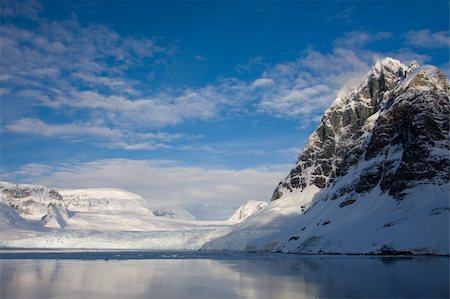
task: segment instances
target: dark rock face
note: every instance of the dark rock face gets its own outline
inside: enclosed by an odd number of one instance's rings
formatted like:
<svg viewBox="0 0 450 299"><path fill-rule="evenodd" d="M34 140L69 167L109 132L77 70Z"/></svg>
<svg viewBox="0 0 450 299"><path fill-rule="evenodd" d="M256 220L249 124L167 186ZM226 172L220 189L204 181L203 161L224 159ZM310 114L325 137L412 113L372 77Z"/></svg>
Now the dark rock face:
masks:
<svg viewBox="0 0 450 299"><path fill-rule="evenodd" d="M438 153L449 153L449 128L448 117L450 116L449 89L448 81L442 73L436 71L437 84L442 87L440 91L434 85L424 78L426 74L420 73L410 82L410 88L423 89L429 88L432 90L420 92L404 92L392 95L397 98L385 113L378 118L377 123L373 130L372 135L365 154L365 159L369 160L379 155L388 156L390 150L397 149L402 155L398 162L388 158L383 162L382 177L380 184L381 189L396 198L401 200L405 190L421 183L429 183L442 184L448 181L450 174L450 160L448 155Z"/></svg>
<svg viewBox="0 0 450 299"><path fill-rule="evenodd" d="M422 183L443 184L449 181L450 176L449 141L450 91L449 82L445 75L434 67L417 68L417 63L408 67L393 59L387 58L375 65L360 86L351 92L339 96L333 105L326 111L318 128L311 136L295 166L285 180L279 183L271 199L276 200L295 189L302 190L308 186L314 185L321 189L332 188L332 193L327 197L334 200L346 194L368 192L377 186L397 199L401 199L407 189ZM340 178L350 173L354 174L351 182L334 187ZM346 205L351 204L347 198Z"/></svg>
<svg viewBox="0 0 450 299"><path fill-rule="evenodd" d="M383 167L377 164L372 167L365 169L361 174L359 178L359 180L355 185L355 189L354 189L357 193L361 193L369 191L377 185L381 178L383 173Z"/></svg>

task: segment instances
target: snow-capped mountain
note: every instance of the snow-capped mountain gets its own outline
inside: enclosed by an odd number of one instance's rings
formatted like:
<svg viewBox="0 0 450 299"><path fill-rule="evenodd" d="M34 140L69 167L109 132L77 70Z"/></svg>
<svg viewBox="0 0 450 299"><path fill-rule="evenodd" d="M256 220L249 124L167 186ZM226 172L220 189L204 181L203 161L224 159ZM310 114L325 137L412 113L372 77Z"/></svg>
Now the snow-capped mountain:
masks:
<svg viewBox="0 0 450 299"><path fill-rule="evenodd" d="M143 214L152 214L151 210L147 208L143 198L138 195L121 189L103 188L89 188L87 189L64 189L58 190L67 206L69 210L75 210L79 212L97 212L115 214L127 213L127 212Z"/></svg>
<svg viewBox="0 0 450 299"><path fill-rule="evenodd" d="M205 244L204 249L224 249L316 253L320 252L337 253L384 253L401 252L449 254L449 184L450 174L449 141L450 85L445 75L433 66L419 67L415 61L408 66L390 58L385 58L375 64L357 88L343 91L325 113L317 129L311 136L290 173L275 189L271 204L260 213L234 228L228 235Z"/></svg>
<svg viewBox="0 0 450 299"><path fill-rule="evenodd" d="M268 205L268 203L263 201L261 201L249 200L249 201L237 209L235 213L228 219L229 222L234 223L239 223L243 221L249 217L253 215L259 211L263 208Z"/></svg>
<svg viewBox="0 0 450 299"><path fill-rule="evenodd" d="M18 224L23 224L27 222L38 227L44 226L49 227L64 227L69 216L66 204L60 194L55 189L51 189L38 185L16 184L12 184L4 182L0 182L0 194L3 204L1 208L4 214L9 216L7 217L8 221Z"/></svg>

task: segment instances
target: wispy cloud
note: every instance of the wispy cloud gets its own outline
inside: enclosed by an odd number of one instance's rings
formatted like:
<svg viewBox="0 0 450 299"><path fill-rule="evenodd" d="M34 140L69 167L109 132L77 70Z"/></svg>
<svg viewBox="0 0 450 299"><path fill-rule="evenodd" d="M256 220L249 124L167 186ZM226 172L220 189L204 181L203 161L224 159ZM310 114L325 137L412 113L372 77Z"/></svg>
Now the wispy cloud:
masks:
<svg viewBox="0 0 450 299"><path fill-rule="evenodd" d="M31 163L23 166L12 174L9 175L16 177L25 177L29 179L31 181L37 178L41 178L52 174L54 168L48 165L43 164L39 163Z"/></svg>
<svg viewBox="0 0 450 299"><path fill-rule="evenodd" d="M285 157L286 158L291 159L294 163L301 153L303 148L299 147L289 147L291 148L282 149L277 151L278 154Z"/></svg>
<svg viewBox="0 0 450 299"><path fill-rule="evenodd" d="M0 17L22 17L27 19L36 20L39 18L39 14L43 9L43 5L39 1L35 0L24 0L20 1L10 0L2 0L0 3Z"/></svg>
<svg viewBox="0 0 450 299"><path fill-rule="evenodd" d="M119 159L115 160L101 160L87 163L72 165L64 165L54 168L34 164L24 166L18 174L28 176L30 170L38 169L39 174L27 178L34 182L53 187L70 188L105 187L121 188L142 195L151 205L175 204L188 208L200 218L216 219L229 217L236 208L250 199L261 200L268 200L274 188L288 169L286 165L282 167L263 167L236 169L208 168L204 167L183 165L175 161L153 160L134 160ZM21 179L26 180L26 176Z"/></svg>
<svg viewBox="0 0 450 299"><path fill-rule="evenodd" d="M404 37L407 44L417 47L422 48L433 48L450 47L450 38L449 31L445 31L433 32L427 29L416 31L409 31L404 34Z"/></svg>
<svg viewBox="0 0 450 299"><path fill-rule="evenodd" d="M62 67L44 66L30 70L45 76L45 80L32 81L37 87L30 84L18 94L33 99L38 103L56 110L69 109L86 111L86 115L92 115L118 130L135 126L151 130L167 126L174 126L192 119L209 120L220 117L227 111L242 113L250 111L291 118L301 118L303 124L314 122L319 114L332 102L339 89L367 71L376 57L375 53L361 49L366 43L391 37L389 33L383 32L371 34L359 31L348 33L334 42L335 46L330 53L323 53L311 48L302 53L298 59L270 66L266 65L260 77L250 82L235 78L227 78L196 89L186 87L148 93L143 88L143 82L128 79L122 76L124 71L120 66L113 74L108 75L79 70L71 74L72 81L58 78L66 70ZM114 45L123 44L119 35L102 26L101 33L108 34L116 41ZM57 77L59 86L45 89L43 86L48 77ZM145 143L139 141L137 146L123 146L124 149L151 148ZM249 62L249 67L262 64L261 58L258 57ZM93 55L99 57L100 62L109 54L101 53L95 54L97 49L92 49ZM32 36L33 32L20 31L13 36ZM115 50L105 51L113 53L122 53L125 49L113 46ZM3 76L20 77L20 73L9 72ZM107 67L96 61L90 61L102 69ZM123 57L118 54L111 54L115 57Z"/></svg>
<svg viewBox="0 0 450 299"><path fill-rule="evenodd" d="M43 137L64 138L74 137L95 142L95 137L99 137L98 145L132 150L141 149L154 149L169 146L166 144L150 142L140 133L155 134L155 128L177 124L187 119L208 119L215 116L217 112L216 104L224 97L208 86L195 90L190 89L152 92L145 76L146 72L151 72L154 65L158 65L173 54L172 45L160 38L156 39L140 36L123 36L107 27L99 24L83 25L75 18L58 21L41 20L38 13L43 7L34 1L18 4L11 1L2 1L3 15L10 17L24 17L21 7L27 5L30 9L34 7L34 18L36 22L28 27L20 27L6 18L0 29L2 59L0 59L0 92L4 97L2 105L9 105L9 109L27 103L27 107L48 107L61 117L66 115L66 123L51 123L50 119L43 120L35 117L23 117L19 119L2 119L3 125L10 133L39 135ZM140 69L143 79L130 79L129 72L133 72ZM75 124L73 118L74 114L78 115Z"/></svg>
<svg viewBox="0 0 450 299"><path fill-rule="evenodd" d="M274 84L274 81L272 79L268 78L260 78L253 81L252 86L254 88L261 88L259 87L269 86Z"/></svg>
<svg viewBox="0 0 450 299"><path fill-rule="evenodd" d="M24 118L26 119L21 119L13 123L6 126L6 129L10 132L17 133L21 133L51 137L59 136L63 137L80 136L97 136L111 138L118 138L122 135L117 131L104 127L93 126L82 124L48 124L38 119Z"/></svg>
<svg viewBox="0 0 450 299"><path fill-rule="evenodd" d="M88 141L94 143L99 146L113 148L118 148L128 150L152 150L171 147L172 142L184 139L190 139L191 137L184 134L177 133L171 134L165 132L149 133L141 133L125 130L113 129L106 126L97 124L75 123L50 124L38 119L28 118L23 118L5 126L5 132L25 134L41 137L58 138L64 138L72 142Z"/></svg>
<svg viewBox="0 0 450 299"><path fill-rule="evenodd" d="M41 98L40 104L56 109L59 109L68 107L76 109L97 110L103 110L105 119L115 122L119 120L126 121L125 123L138 124L142 127L160 127L179 124L186 119L208 119L214 117L218 109L218 105L223 98L222 94L218 93L216 89L208 85L207 87L196 90L185 90L180 94L170 94L163 92L156 94L154 98L138 98L121 95L107 95L91 90L84 91L76 90L71 90L59 97L49 100L45 98Z"/></svg>
<svg viewBox="0 0 450 299"><path fill-rule="evenodd" d="M260 72L267 68L268 64L269 63L265 62L263 57L261 56L257 56L255 57L249 58L247 62L243 64L236 66L236 72L241 73L249 73Z"/></svg>
<svg viewBox="0 0 450 299"><path fill-rule="evenodd" d="M136 36L121 36L117 33L102 25L95 25L83 26L75 19L50 22L42 19L33 29L24 29L8 23L0 27L0 37L2 41L2 50L1 71L2 75L14 76L16 84L23 85L28 85L32 82L39 87L45 89L46 85L36 80L35 75L46 75L57 82L69 85L72 79L84 79L89 78L90 82L110 85L119 79L133 87L132 82L126 80L126 71L133 67L149 66L159 58L169 54L169 46L160 45L154 40L149 38ZM105 81L105 77L110 77L109 81ZM64 77L57 76L65 73Z"/></svg>
<svg viewBox="0 0 450 299"><path fill-rule="evenodd" d="M353 48L358 47L364 46L371 42L392 38L392 33L388 32L379 32L372 34L368 32L364 31L354 31L346 33L341 37L333 41L334 46L345 48L345 47L353 49Z"/></svg>
<svg viewBox="0 0 450 299"><path fill-rule="evenodd" d="M329 16L326 20L326 22L337 21L342 21L350 22L352 19L353 14L355 13L356 9L356 8L352 6L341 10L341 11L333 15Z"/></svg>
<svg viewBox="0 0 450 299"><path fill-rule="evenodd" d="M331 52L322 52L310 47L292 60L270 65L260 56L254 57L236 68L236 77L213 79L199 87L154 87L149 79L151 73L174 55L173 43L160 38L154 38L135 35L123 35L102 24L83 25L76 17L51 21L39 18L41 7L30 0L29 6L35 21L27 27L21 27L7 18L0 30L2 57L0 61L0 92L8 104L18 106L25 102L30 107L49 110L58 116L60 123L51 123L51 118L37 119L38 113L17 118L7 117L3 124L10 132L56 138L74 137L95 142L94 136L100 137L97 145L132 150L142 150L163 148L174 145L167 141L148 141L139 134L154 133L166 127L177 126L190 121L213 121L229 116L259 114L298 119L303 125L315 122L317 118L332 102L340 88L366 72L378 54L364 49L368 43L391 38L390 33L356 31L347 33L335 40ZM18 12L13 2L8 1L4 4L9 7L6 13L15 17L25 17ZM345 13L349 15L354 12L350 9ZM36 128L48 131L43 133ZM441 39L433 35L433 39Z"/></svg>
<svg viewBox="0 0 450 299"><path fill-rule="evenodd" d="M301 54L297 60L278 64L265 72L266 77L273 80L273 88L267 88L262 92L259 107L259 111L282 117L297 118L301 119L303 124L313 122L317 119L317 115L321 114L330 104L334 99L341 88L354 82L370 69L370 65L374 60L376 55L368 51L358 50L351 50L346 48L336 47L329 53L323 53L311 48Z"/></svg>

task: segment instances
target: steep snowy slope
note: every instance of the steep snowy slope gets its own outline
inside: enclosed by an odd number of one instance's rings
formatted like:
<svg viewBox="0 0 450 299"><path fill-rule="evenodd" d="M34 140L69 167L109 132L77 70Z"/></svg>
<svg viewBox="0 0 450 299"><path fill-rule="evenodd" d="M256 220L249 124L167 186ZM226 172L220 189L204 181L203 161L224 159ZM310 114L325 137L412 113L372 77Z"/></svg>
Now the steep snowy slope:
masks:
<svg viewBox="0 0 450 299"><path fill-rule="evenodd" d="M234 214L228 219L229 222L234 223L239 223L256 213L266 206L267 206L268 202L261 201L249 200L247 203L238 208Z"/></svg>
<svg viewBox="0 0 450 299"><path fill-rule="evenodd" d="M394 59L386 58L375 65L357 89L341 93L324 115L318 128L309 139L295 166L274 192L271 204L261 212L236 227L226 236L205 244L204 249L225 249L293 252L378 253L400 252L449 254L449 185L450 171L449 148L449 81L441 71L431 66L419 67L414 61L409 67Z"/></svg>

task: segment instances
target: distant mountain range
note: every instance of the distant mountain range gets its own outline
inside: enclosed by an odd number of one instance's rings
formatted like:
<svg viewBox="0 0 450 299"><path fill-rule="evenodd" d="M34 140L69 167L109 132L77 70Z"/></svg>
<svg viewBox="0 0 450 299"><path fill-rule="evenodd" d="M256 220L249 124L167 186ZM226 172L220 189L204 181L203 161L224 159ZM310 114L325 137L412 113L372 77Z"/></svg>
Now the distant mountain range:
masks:
<svg viewBox="0 0 450 299"><path fill-rule="evenodd" d="M242 221L268 203L262 202L250 201L238 209L233 217L225 221L197 221L193 215L183 208L172 205L164 205L151 208L141 196L124 190L105 188L75 189L63 189L59 190L31 184L16 184L0 182L0 248L75 248L98 249L198 249L210 238L222 235L234 224Z"/></svg>

